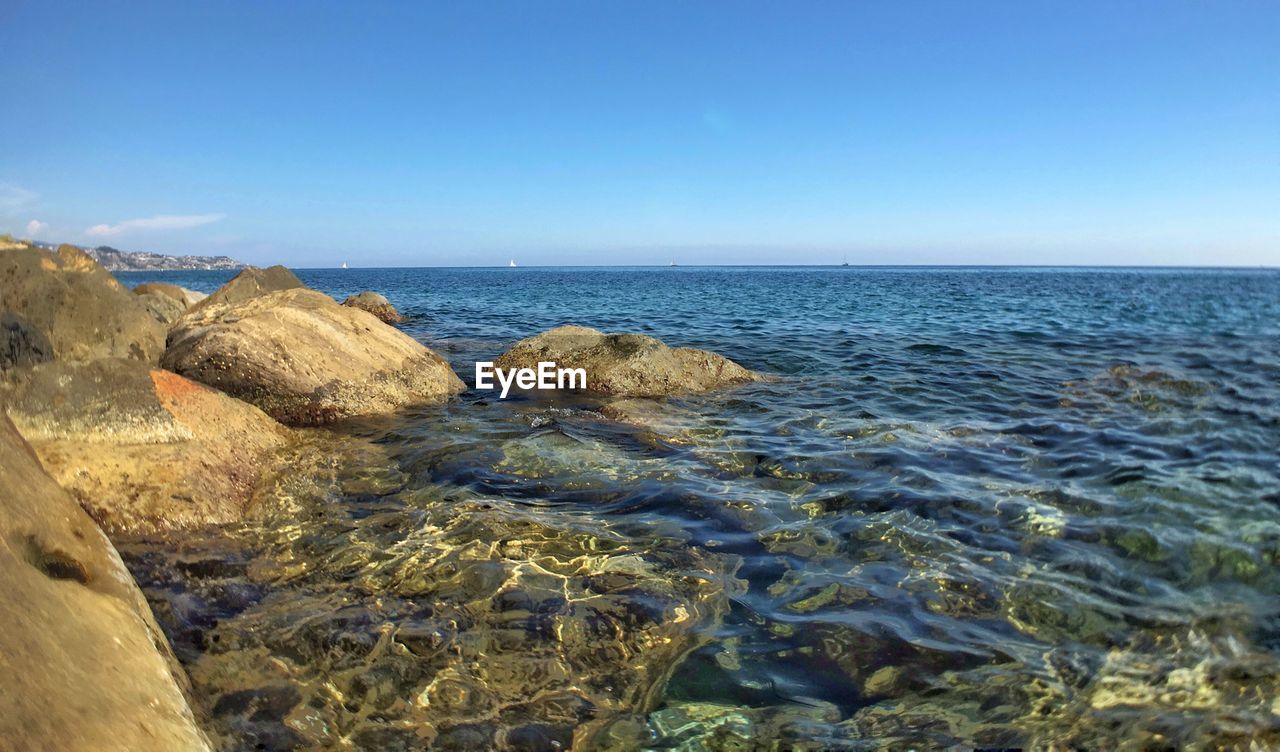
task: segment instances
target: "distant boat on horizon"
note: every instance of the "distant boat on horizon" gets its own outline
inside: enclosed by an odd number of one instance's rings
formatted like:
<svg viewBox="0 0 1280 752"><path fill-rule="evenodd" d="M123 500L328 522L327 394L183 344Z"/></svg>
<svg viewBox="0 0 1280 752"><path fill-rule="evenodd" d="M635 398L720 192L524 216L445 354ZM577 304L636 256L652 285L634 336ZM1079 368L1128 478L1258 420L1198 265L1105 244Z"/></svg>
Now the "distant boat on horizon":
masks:
<svg viewBox="0 0 1280 752"><path fill-rule="evenodd" d="M349 268L347 262L344 261L341 265L342 270L343 269L347 269Z"/></svg>
<svg viewBox="0 0 1280 752"><path fill-rule="evenodd" d="M509 267L513 267L511 268L517 267L517 264L513 258L509 262Z"/></svg>
<svg viewBox="0 0 1280 752"><path fill-rule="evenodd" d="M678 266L678 265L674 257L673 257L670 264L671 267L675 267Z"/></svg>
<svg viewBox="0 0 1280 752"><path fill-rule="evenodd" d="M842 267L848 267L849 265L848 261L847 260L847 255L845 255L843 259Z"/></svg>

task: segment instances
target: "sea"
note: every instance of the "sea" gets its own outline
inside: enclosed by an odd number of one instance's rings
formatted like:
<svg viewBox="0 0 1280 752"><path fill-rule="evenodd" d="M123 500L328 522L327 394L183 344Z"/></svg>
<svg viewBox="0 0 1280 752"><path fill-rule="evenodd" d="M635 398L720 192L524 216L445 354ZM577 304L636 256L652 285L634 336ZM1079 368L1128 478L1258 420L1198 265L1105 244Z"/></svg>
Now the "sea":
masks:
<svg viewBox="0 0 1280 752"><path fill-rule="evenodd" d="M409 320L399 328L446 358L470 388L476 361L491 361L518 340L565 323L655 336L670 345L710 349L774 378L707 394L616 401L573 392L511 396L471 389L444 404L312 430L263 486L247 523L163 539L119 543L191 679L197 712L225 749L656 749L667 750L1023 748L1100 749L1263 749L1280 747L1280 279L1275 269L926 267L676 267L618 268L295 269L303 283L340 299L365 289L383 293ZM211 293L235 272L117 273L126 285L160 280Z"/></svg>

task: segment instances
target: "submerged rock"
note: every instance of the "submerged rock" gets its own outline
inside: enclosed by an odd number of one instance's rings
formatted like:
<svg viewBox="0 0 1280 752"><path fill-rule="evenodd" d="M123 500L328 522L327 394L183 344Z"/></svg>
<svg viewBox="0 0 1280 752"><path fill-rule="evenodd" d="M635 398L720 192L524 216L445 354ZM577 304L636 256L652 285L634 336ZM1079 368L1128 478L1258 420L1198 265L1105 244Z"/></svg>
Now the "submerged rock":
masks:
<svg viewBox="0 0 1280 752"><path fill-rule="evenodd" d="M286 453L297 458L260 489L254 559L245 566L190 566L186 559L156 551L136 566L171 634L191 634L189 667L203 718L234 747L330 749L348 743L362 749L636 749L647 739L643 715L657 707L668 678L688 653L713 638L734 594L746 586L733 575L739 561L675 539L636 545L602 519L576 508L529 505L443 486L419 485L394 491L404 481L386 445L326 431L309 431ZM248 603L235 593L268 588L274 594ZM392 481L367 490L370 473ZM211 603L193 603L192 593L211 594Z"/></svg>
<svg viewBox="0 0 1280 752"><path fill-rule="evenodd" d="M184 693L188 685L146 603L112 546L89 518L44 471L8 419L0 416L0 573L6 591L0 602L0 661L4 674L0 687L0 745L11 749L88 751L105 750L209 750L209 743L196 725Z"/></svg>
<svg viewBox="0 0 1280 752"><path fill-rule="evenodd" d="M835 725L840 718L839 707L813 700L812 704L793 703L760 707L746 707L706 702L675 701L666 703L662 709L650 715L647 721L655 736L648 749L674 749L683 752L713 752L735 750L774 749L863 749L850 740L840 739L832 734L839 731Z"/></svg>
<svg viewBox="0 0 1280 752"><path fill-rule="evenodd" d="M405 318L398 312L385 297L378 293L370 291L366 291L349 297L343 302L344 306L352 307L369 312L386 323L391 324L404 322Z"/></svg>
<svg viewBox="0 0 1280 752"><path fill-rule="evenodd" d="M708 418L686 407L666 401L638 398L622 398L608 401L600 407L599 413L609 419L632 426L641 431L647 443L664 443L675 446L696 446L720 443L724 438L726 431L713 425Z"/></svg>
<svg viewBox="0 0 1280 752"><path fill-rule="evenodd" d="M0 371L18 367L25 367L52 360L54 356L53 346L43 332L34 326L25 318L9 311L0 311Z"/></svg>
<svg viewBox="0 0 1280 752"><path fill-rule="evenodd" d="M321 424L351 416L385 413L407 405L436 402L465 389L446 361L416 341L365 312L340 305L322 293L306 289L291 289L257 296L237 303L216 303L213 297L188 312L174 327L162 364L167 368L251 402L282 422L297 425Z"/></svg>
<svg viewBox="0 0 1280 752"><path fill-rule="evenodd" d="M288 431L258 409L177 375L123 359L104 359L87 364L47 363L12 375L1 396L20 433L34 446L46 468L109 533L144 533L241 520L270 453L284 443Z"/></svg>
<svg viewBox="0 0 1280 752"><path fill-rule="evenodd" d="M44 334L52 345L55 357L61 360L84 361L106 357L119 357L156 363L164 347L164 327L147 311L146 307L108 272L78 248L64 244L56 253L26 246L0 252L0 308L24 317L30 325Z"/></svg>
<svg viewBox="0 0 1280 752"><path fill-rule="evenodd" d="M590 328L575 326L561 326L519 342L494 363L499 368L536 368L540 362L554 362L559 368L581 368L586 371L587 391L618 396L653 397L685 392L698 392L741 383L762 380L761 376L716 353L689 348L672 348L653 337L636 334L606 334Z"/></svg>
<svg viewBox="0 0 1280 752"><path fill-rule="evenodd" d="M242 302L268 293L305 287L301 281L287 268L281 265L277 265L264 269L253 267L247 267L216 291L192 306L199 308L220 304L230 304Z"/></svg>

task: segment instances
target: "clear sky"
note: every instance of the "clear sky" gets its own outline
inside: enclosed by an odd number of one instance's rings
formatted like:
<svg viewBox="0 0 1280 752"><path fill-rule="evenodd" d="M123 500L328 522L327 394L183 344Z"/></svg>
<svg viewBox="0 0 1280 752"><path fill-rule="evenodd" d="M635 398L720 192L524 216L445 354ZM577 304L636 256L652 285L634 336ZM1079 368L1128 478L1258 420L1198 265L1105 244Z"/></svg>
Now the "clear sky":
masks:
<svg viewBox="0 0 1280 752"><path fill-rule="evenodd" d="M0 2L0 232L132 250L227 254L255 263L302 266L429 265L670 263L861 263L1280 264L1280 1L1126 2L584 2L333 3L311 2Z"/></svg>

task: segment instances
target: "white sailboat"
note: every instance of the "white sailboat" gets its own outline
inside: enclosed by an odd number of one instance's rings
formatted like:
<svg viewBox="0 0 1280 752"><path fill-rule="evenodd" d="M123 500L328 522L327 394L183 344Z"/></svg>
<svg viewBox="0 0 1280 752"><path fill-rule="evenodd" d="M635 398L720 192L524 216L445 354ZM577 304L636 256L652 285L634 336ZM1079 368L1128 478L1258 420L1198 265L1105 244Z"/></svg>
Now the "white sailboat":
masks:
<svg viewBox="0 0 1280 752"><path fill-rule="evenodd" d="M349 268L347 262L344 261L341 265L342 270L343 269L347 269Z"/></svg>
<svg viewBox="0 0 1280 752"><path fill-rule="evenodd" d="M513 267L511 268L517 267L517 265L514 259L509 260L509 267Z"/></svg>

